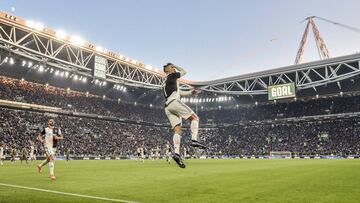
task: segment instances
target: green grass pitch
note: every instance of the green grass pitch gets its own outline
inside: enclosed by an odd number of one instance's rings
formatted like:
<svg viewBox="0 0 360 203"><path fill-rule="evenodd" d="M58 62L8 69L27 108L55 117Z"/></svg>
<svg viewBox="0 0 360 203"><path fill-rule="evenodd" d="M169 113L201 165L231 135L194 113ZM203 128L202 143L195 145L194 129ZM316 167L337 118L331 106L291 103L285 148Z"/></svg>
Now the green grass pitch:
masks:
<svg viewBox="0 0 360 203"><path fill-rule="evenodd" d="M68 163L61 161L55 161L55 173L58 179L54 181L49 180L48 165L42 174L38 174L34 165L21 164L18 160L14 165L7 161L0 169L0 184L8 184L85 195L140 202L215 202L297 202L301 203L312 202L360 202L360 160L328 160L310 159L276 160L248 159L250 160L231 159L227 160L187 160L187 169L179 169L173 161L170 165L163 160L154 161L148 160L143 163L131 160L72 161ZM105 201L43 192L0 185L0 202L50 202L54 203L61 202L107 202Z"/></svg>

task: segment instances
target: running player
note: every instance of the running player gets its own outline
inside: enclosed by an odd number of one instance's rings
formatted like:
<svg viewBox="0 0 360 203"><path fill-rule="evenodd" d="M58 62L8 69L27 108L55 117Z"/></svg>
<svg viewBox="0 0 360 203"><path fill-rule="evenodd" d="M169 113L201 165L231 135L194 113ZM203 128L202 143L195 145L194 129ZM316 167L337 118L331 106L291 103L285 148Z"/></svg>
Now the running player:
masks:
<svg viewBox="0 0 360 203"><path fill-rule="evenodd" d="M21 156L20 161L21 159L21 165L23 161L26 161L27 165L28 163L27 157L28 159L27 155L28 157L28 152L26 148L27 147L23 147L23 149L21 151Z"/></svg>
<svg viewBox="0 0 360 203"><path fill-rule="evenodd" d="M180 148L181 134L182 130L181 127L182 123L182 119L186 119L191 121L191 146L196 147L203 148L207 147L198 141L199 118L191 109L180 100L180 96L184 96L197 93L194 91L184 92L180 90L179 85L178 79L186 74L186 71L180 67L176 66L171 63L167 63L164 67L164 71L166 75L165 80L163 87L163 92L166 99L165 106L165 112L167 116L174 131L173 139L175 152L173 158L181 169L186 167L181 158L180 153Z"/></svg>
<svg viewBox="0 0 360 203"><path fill-rule="evenodd" d="M48 122L48 126L45 128L43 130L38 136L38 140L42 143L44 144L44 146L46 153L46 158L41 164L37 166L39 174L40 173L42 173L42 169L48 162L49 164L50 172L50 176L51 180L56 180L56 178L54 174L54 162L56 150L57 142L57 140L61 140L64 139L60 129L59 128L55 128L55 123L53 119L49 119Z"/></svg>
<svg viewBox="0 0 360 203"><path fill-rule="evenodd" d="M0 147L0 164L2 167L3 164L4 159L5 161L5 154L4 153L5 149L4 144L1 144Z"/></svg>

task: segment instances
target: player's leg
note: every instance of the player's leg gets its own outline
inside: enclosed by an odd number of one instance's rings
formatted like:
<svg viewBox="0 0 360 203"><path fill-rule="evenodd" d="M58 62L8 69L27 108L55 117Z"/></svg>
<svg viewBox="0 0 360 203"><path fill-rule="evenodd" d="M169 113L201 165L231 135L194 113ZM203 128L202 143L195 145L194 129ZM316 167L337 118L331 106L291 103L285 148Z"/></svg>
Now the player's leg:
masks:
<svg viewBox="0 0 360 203"><path fill-rule="evenodd" d="M56 178L54 174L54 165L55 155L53 154L49 157L50 159L49 164L50 174L50 178L53 180L57 179Z"/></svg>
<svg viewBox="0 0 360 203"><path fill-rule="evenodd" d="M42 170L43 166L44 166L50 162L50 156L52 155L52 151L50 147L45 147L46 156L47 156L45 160L38 165L37 164L38 172L41 173L42 173Z"/></svg>
<svg viewBox="0 0 360 203"><path fill-rule="evenodd" d="M182 121L181 117L176 114L177 106L173 104L177 103L174 100L169 106L165 108L165 112L169 120L174 132L173 139L174 153L173 158L175 161L179 166L179 167L184 168L186 167L181 158L180 153L181 132L182 131L181 127Z"/></svg>
<svg viewBox="0 0 360 203"><path fill-rule="evenodd" d="M199 122L199 117L192 111L190 107L178 100L175 102L173 102L176 109L176 111L179 116L183 118L191 121L191 127L190 125L191 134L192 138L191 139L192 141L191 146L205 149L206 147L206 146L198 141Z"/></svg>
<svg viewBox="0 0 360 203"><path fill-rule="evenodd" d="M199 120L198 116L194 113L187 119L191 121L191 126L190 128L192 137L191 140L191 146L200 148L205 149L206 149L206 146L198 141L199 122Z"/></svg>

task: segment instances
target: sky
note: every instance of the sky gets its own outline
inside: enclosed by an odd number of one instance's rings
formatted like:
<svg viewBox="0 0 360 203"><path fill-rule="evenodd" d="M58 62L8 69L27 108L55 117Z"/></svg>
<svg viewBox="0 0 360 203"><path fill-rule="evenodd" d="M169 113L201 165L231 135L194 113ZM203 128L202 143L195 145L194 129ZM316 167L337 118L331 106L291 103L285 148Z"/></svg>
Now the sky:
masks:
<svg viewBox="0 0 360 203"><path fill-rule="evenodd" d="M169 61L183 67L189 72L185 78L189 80L200 81L211 80L281 67L293 64L306 23L301 21L312 15L318 16L355 27L360 28L360 1L356 0L184 0L178 1L172 0L58 0L0 0L0 10L11 13L23 18L42 22L46 27L65 30L67 34L79 36L92 43L150 65L160 68ZM360 52L360 33L356 32L319 20L315 20L318 27L332 57L340 56ZM304 62L319 60L315 42L311 33L305 53Z"/></svg>

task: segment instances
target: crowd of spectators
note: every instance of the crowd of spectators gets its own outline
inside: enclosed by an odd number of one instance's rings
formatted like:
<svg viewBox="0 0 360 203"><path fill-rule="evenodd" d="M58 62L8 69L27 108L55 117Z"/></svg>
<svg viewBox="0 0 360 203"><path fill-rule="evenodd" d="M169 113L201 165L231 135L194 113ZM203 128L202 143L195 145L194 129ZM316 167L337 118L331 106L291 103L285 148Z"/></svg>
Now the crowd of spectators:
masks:
<svg viewBox="0 0 360 203"><path fill-rule="evenodd" d="M172 143L172 131L167 127L124 123L99 119L74 117L70 115L61 115L0 108L0 142L6 146L8 150L12 148L19 150L24 147L28 147L30 139L37 144L38 154L44 153L40 143L36 142L36 136L45 125L49 117L55 117L56 123L61 127L66 139L59 144L59 155L69 150L76 156L109 156L113 155L122 156L134 155L137 147L143 146L145 149L164 148L166 143ZM234 125L226 127L214 127L200 130L200 139L210 147L204 152L208 155L243 156L248 155L268 155L270 151L288 151L301 155L351 155L360 154L360 118L354 118L348 119L340 118L335 120L325 120L321 121L265 124L258 123L254 125ZM141 120L153 123L166 123L167 121L162 109L130 105L111 100L105 100L100 97L83 93L5 77L0 77L0 99L50 106L59 107L67 110L122 118L137 121ZM252 120L273 120L277 118L298 117L339 113L356 112L360 111L359 102L360 96L351 96L273 104L217 110L202 110L198 112L202 122L212 121L216 123L235 123ZM185 130L182 142L183 146L189 146L190 136L188 130ZM190 153L195 153L190 147Z"/></svg>
<svg viewBox="0 0 360 203"><path fill-rule="evenodd" d="M70 111L96 114L104 116L110 116L132 120L162 123L167 123L168 121L162 108L154 108L162 105L154 105L154 107L129 104L109 99L104 99L98 96L76 91L53 87L41 84L0 76L0 99L15 101L22 101L24 102L61 108ZM218 110L199 109L198 113L201 123L237 123L243 121L252 121L271 120L277 118L283 118L333 114L337 113L360 112L360 96L343 96L345 97L322 98L305 101L297 100L299 101L271 103L248 106L240 106L226 109L226 108Z"/></svg>
<svg viewBox="0 0 360 203"><path fill-rule="evenodd" d="M210 156L236 156L269 155L270 151L288 151L300 155L360 155L360 117L351 119L340 119L324 121L282 124L221 127L204 129L200 129L200 139L210 147L205 153ZM55 121L62 130L66 139L58 145L58 153L63 154L68 148L75 156L128 156L135 155L137 147L141 146L148 150L154 149L158 147L163 151L166 143L172 143L172 133L169 128L152 126L122 123L104 120L57 115ZM36 141L37 135L46 124L49 117L55 115L18 110L0 108L0 119L4 122L0 124L1 141L9 148L14 148L18 150L29 146L30 139L37 144L38 154L43 154L44 152L40 143ZM184 147L189 147L190 135L186 129L182 141ZM188 153L195 153L192 149L188 148Z"/></svg>

